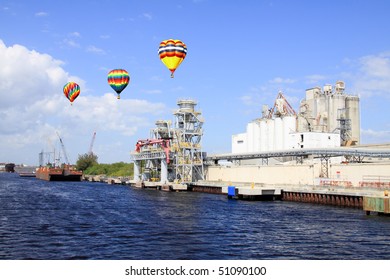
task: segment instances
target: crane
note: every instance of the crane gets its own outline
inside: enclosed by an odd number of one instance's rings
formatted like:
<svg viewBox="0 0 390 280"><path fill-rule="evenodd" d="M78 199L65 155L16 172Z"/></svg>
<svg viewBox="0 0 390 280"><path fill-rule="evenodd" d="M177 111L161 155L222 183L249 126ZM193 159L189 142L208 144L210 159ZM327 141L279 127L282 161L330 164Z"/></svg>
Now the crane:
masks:
<svg viewBox="0 0 390 280"><path fill-rule="evenodd" d="M58 132L56 130L57 135L59 138L61 145L64 155L66 162L64 162L68 165L70 165L69 161L65 148L64 144Z"/></svg>
<svg viewBox="0 0 390 280"><path fill-rule="evenodd" d="M94 131L92 139L90 145L88 154L91 155L93 154L93 150L92 152L94 142L95 140L96 135L96 131Z"/></svg>
<svg viewBox="0 0 390 280"><path fill-rule="evenodd" d="M167 162L169 165L170 161L170 155L169 157L170 151L170 140L168 139L147 139L145 140L139 140L137 141L135 150L136 152L140 152L143 146L154 145L158 144L164 150L166 157Z"/></svg>

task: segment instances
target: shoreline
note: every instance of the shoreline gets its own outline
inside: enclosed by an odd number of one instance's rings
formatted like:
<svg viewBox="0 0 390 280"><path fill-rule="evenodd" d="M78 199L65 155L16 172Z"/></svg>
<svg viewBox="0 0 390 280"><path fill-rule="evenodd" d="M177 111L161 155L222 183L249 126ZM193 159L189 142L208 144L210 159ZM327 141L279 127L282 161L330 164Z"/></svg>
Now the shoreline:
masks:
<svg viewBox="0 0 390 280"><path fill-rule="evenodd" d="M153 189L163 191L189 191L225 195L230 199L248 200L255 201L273 201L275 200L319 204L344 207L362 209L368 215L372 212L385 215L390 215L390 201L388 186L378 187L361 187L343 186L332 183L324 183L320 185L285 185L267 184L236 182L216 181L208 181L204 180L193 183L183 184L170 182L166 183L145 181L137 182L126 177L110 177L103 175L85 175L83 180L91 182L100 182L110 184L115 184L126 185L137 188Z"/></svg>

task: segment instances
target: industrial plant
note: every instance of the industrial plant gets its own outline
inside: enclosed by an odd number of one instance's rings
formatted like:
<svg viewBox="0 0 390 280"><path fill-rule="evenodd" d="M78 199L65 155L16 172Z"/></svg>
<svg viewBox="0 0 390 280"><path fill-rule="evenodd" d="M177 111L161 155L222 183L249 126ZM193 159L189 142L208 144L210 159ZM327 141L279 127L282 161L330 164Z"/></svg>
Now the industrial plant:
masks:
<svg viewBox="0 0 390 280"><path fill-rule="evenodd" d="M202 150L202 143L204 119L196 108L197 102L188 98L177 101L178 109L174 111L174 121L166 120L156 120L156 127L151 129L149 137L137 141L131 155L134 165L134 178L130 183L137 187L179 191L188 190L227 194L234 197L281 197L285 200L296 200L311 197L305 201L325 201L329 204L339 203L337 199L342 199L344 205L348 204L363 207L362 197L374 191L390 188L390 152L388 144L362 146L360 142L360 124L359 97L345 92L345 82L337 81L334 86L328 85L307 89L304 97L300 102L298 110L294 110L282 92L278 93L272 107L263 106L261 116L247 124L246 132L232 135L232 153L209 155Z"/></svg>
<svg viewBox="0 0 390 280"><path fill-rule="evenodd" d="M204 154L202 151L202 140L203 132L202 128L204 121L199 111L196 111L196 101L192 100L179 100L177 104L179 108L174 113L175 120L173 126L171 121L167 120L160 120L156 121L156 127L151 129L149 138L137 141L135 149L131 154L132 159L134 162L134 179L137 184L148 182L157 182L165 186L170 182L176 183L187 182L192 182L200 180L204 180ZM176 184L177 189L182 185Z"/></svg>
<svg viewBox="0 0 390 280"><path fill-rule="evenodd" d="M284 96L282 92L278 94L273 107L270 110L267 105L263 105L262 112L262 117L254 120L247 124L246 132L232 136L232 153L256 152L308 148L330 148L334 147L358 145L360 142L360 128L359 97L345 93L345 83L339 80L335 86L329 85L325 85L322 89L318 87L306 90L306 96L300 103L299 112L294 110Z"/></svg>

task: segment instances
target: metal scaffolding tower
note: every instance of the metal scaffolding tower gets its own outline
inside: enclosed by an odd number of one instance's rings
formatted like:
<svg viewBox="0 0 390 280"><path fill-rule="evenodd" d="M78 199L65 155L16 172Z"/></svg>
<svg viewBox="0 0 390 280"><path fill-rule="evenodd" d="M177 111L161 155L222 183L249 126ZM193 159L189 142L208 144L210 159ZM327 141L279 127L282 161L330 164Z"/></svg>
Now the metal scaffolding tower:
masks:
<svg viewBox="0 0 390 280"><path fill-rule="evenodd" d="M151 129L150 138L137 141L135 151L131 152L131 156L134 161L134 180L138 182L144 179L158 181L165 185L168 182L186 183L204 179L204 169L202 148L201 141L203 133L202 126L204 122L199 111L195 111L196 102L192 100L179 100L177 103L179 107L174 113L175 119L173 129L171 126L171 121L160 120L156 122L156 127ZM142 160L146 163L142 165ZM143 165L145 170L141 170Z"/></svg>
<svg viewBox="0 0 390 280"><path fill-rule="evenodd" d="M204 174L203 157L201 141L203 133L202 126L204 122L199 111L195 111L195 107L197 103L193 100L180 100L176 103L180 108L174 112L175 120L174 135L172 147L172 150L175 154L175 159L176 179L182 182L192 182L204 179Z"/></svg>
<svg viewBox="0 0 390 280"><path fill-rule="evenodd" d="M329 178L329 156L325 154L320 154L320 158L321 166L320 173L319 177L324 178Z"/></svg>
<svg viewBox="0 0 390 280"><path fill-rule="evenodd" d="M346 117L346 109L339 109L338 112L338 116L337 120L339 124L338 128L340 132L340 138L342 147L343 146L347 146L348 141L350 141L352 137L351 136L352 129L351 128L351 119L347 118Z"/></svg>

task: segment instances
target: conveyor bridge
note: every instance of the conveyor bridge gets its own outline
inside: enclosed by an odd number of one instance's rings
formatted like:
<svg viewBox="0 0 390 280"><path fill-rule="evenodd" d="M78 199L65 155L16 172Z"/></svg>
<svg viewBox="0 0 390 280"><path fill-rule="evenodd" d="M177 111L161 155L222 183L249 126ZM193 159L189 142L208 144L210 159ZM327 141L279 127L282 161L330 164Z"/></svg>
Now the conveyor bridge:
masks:
<svg viewBox="0 0 390 280"><path fill-rule="evenodd" d="M342 147L338 148L294 149L289 150L269 151L259 152L227 154L208 155L205 160L208 165L217 164L221 160L234 161L254 159L262 159L262 164L268 164L268 158L295 157L297 163L303 163L303 159L310 156L314 158L320 158L321 162L321 177L328 177L328 164L329 158L344 156L347 162L363 162L364 158L390 158L390 149L378 150L380 149L354 148L349 148Z"/></svg>
<svg viewBox="0 0 390 280"><path fill-rule="evenodd" d="M312 155L316 157L336 157L341 156L359 158L361 161L364 157L377 158L390 158L390 149L383 150L373 149L351 148L345 148L342 147L338 148L326 148L290 150L269 151L263 152L259 152L228 154L222 154L210 155L206 157L207 161L229 160L227 161L250 159L270 158L277 157L299 157L308 156Z"/></svg>

